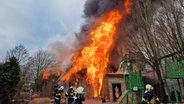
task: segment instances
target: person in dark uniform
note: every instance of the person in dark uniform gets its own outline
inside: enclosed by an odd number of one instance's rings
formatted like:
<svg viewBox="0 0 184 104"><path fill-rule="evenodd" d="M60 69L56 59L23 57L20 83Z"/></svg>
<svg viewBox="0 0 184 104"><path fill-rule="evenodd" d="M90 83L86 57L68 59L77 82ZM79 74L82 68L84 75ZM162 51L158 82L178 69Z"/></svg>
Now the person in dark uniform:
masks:
<svg viewBox="0 0 184 104"><path fill-rule="evenodd" d="M82 104L82 103L85 99L84 95L85 93L84 88L80 86L80 87L77 88L75 93L74 100L72 104Z"/></svg>
<svg viewBox="0 0 184 104"><path fill-rule="evenodd" d="M54 104L60 104L61 96L64 91L63 92L64 88L62 85L61 87L60 87L55 90L54 97Z"/></svg>
<svg viewBox="0 0 184 104"><path fill-rule="evenodd" d="M143 98L142 96L142 103L140 104L160 104L160 103L159 99L153 91L153 87L149 84L148 85L147 83L146 88Z"/></svg>
<svg viewBox="0 0 184 104"><path fill-rule="evenodd" d="M72 86L68 89L68 90L65 95L68 99L68 104L72 104L72 103L74 100L74 90Z"/></svg>

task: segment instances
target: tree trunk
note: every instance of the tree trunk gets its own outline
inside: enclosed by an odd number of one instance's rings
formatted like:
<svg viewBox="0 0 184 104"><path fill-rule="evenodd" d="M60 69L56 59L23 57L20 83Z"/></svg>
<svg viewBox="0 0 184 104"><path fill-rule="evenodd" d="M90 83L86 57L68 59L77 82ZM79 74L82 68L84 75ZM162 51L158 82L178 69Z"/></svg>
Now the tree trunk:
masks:
<svg viewBox="0 0 184 104"><path fill-rule="evenodd" d="M165 90L164 83L162 79L161 73L158 67L156 70L156 71L158 78L159 85L160 93L160 100L162 103L166 103L167 102L167 98Z"/></svg>

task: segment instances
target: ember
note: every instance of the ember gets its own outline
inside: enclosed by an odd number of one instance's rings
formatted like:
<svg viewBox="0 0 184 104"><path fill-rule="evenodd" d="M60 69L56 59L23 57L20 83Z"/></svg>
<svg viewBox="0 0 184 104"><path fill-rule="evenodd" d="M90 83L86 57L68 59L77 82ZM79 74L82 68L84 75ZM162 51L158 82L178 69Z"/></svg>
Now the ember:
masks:
<svg viewBox="0 0 184 104"><path fill-rule="evenodd" d="M57 77L58 77L62 74L60 72L56 72L55 75Z"/></svg>
<svg viewBox="0 0 184 104"><path fill-rule="evenodd" d="M50 75L49 71L44 71L43 74L42 78L43 76L43 79L48 79Z"/></svg>

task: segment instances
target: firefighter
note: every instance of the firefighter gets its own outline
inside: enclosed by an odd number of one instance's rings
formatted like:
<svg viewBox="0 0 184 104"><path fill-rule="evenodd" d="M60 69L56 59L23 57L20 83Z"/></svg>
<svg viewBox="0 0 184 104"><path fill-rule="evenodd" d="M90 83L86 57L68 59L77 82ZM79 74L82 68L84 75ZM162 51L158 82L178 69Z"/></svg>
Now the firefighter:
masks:
<svg viewBox="0 0 184 104"><path fill-rule="evenodd" d="M142 104L160 104L160 103L159 99L153 91L154 88L152 88L154 87L149 84L148 85L147 83L146 88L143 98L142 96Z"/></svg>
<svg viewBox="0 0 184 104"><path fill-rule="evenodd" d="M64 91L64 86L61 86L55 90L54 97L54 104L60 104L61 96Z"/></svg>
<svg viewBox="0 0 184 104"><path fill-rule="evenodd" d="M73 87L71 86L68 90L65 95L68 99L68 104L72 104L72 103L74 100L74 95L75 93Z"/></svg>
<svg viewBox="0 0 184 104"><path fill-rule="evenodd" d="M77 88L75 93L74 100L72 104L83 104L81 103L85 100L84 96L85 92L83 86L82 88L81 86Z"/></svg>

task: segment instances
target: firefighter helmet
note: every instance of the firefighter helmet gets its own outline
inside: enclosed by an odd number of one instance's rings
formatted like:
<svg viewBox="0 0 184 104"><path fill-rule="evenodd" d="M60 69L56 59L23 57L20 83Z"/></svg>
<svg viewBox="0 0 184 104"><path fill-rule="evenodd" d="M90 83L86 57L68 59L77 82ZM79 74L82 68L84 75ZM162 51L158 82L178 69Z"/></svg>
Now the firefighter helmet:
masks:
<svg viewBox="0 0 184 104"><path fill-rule="evenodd" d="M84 88L80 86L76 89L76 92L79 94L84 94L85 92Z"/></svg>
<svg viewBox="0 0 184 104"><path fill-rule="evenodd" d="M59 89L60 90L64 90L64 86L60 86Z"/></svg>
<svg viewBox="0 0 184 104"><path fill-rule="evenodd" d="M146 91L144 92L149 92L153 91L153 86L149 84L147 84L146 87Z"/></svg>

